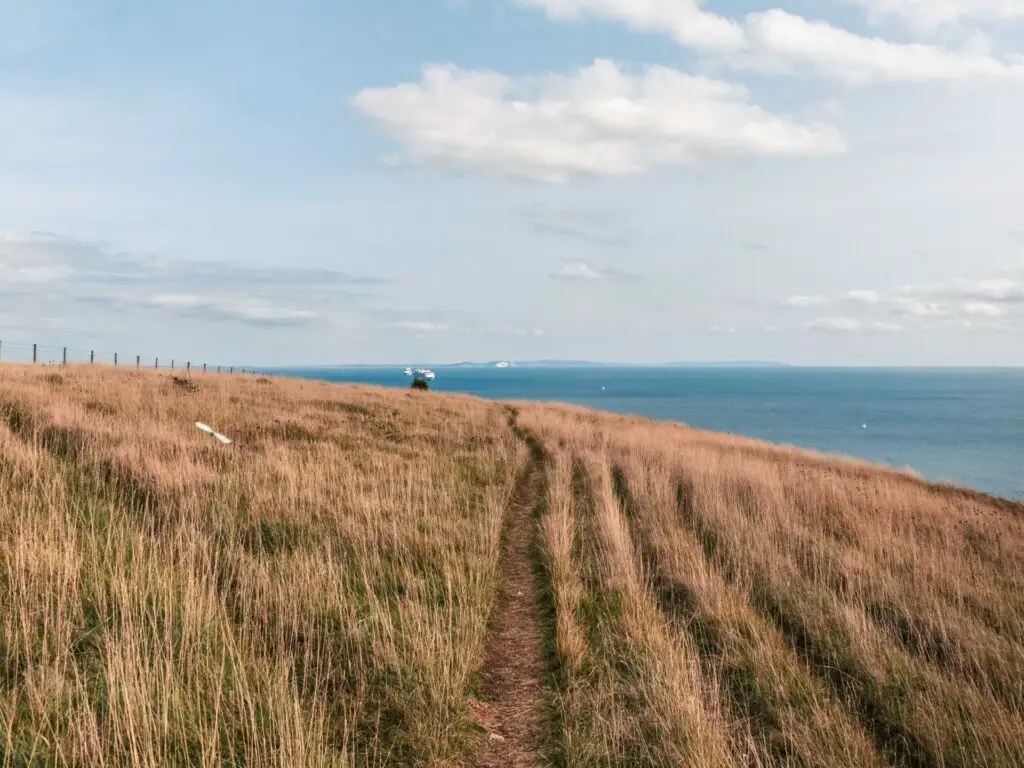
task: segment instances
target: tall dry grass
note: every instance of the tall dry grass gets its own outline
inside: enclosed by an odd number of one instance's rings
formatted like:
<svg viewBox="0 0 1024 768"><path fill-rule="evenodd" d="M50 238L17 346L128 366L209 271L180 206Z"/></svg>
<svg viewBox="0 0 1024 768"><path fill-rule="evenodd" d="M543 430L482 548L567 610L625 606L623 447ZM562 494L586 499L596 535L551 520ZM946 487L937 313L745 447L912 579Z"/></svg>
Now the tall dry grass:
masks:
<svg viewBox="0 0 1024 768"><path fill-rule="evenodd" d="M0 379L0 765L323 765L441 764L462 758L472 730L465 703L482 659L497 576L502 512L528 454L509 428L504 409L479 402L288 381L196 376L197 392L156 374L3 368ZM193 421L210 422L237 442L223 447L194 428Z"/></svg>
<svg viewBox="0 0 1024 768"><path fill-rule="evenodd" d="M550 471L548 505L540 527L555 608L556 647L564 673L557 695L562 721L562 749L580 764L676 765L684 754L692 764L983 766L1024 765L1024 601L1024 506L959 489L930 485L915 477L867 465L669 425L554 406L523 405L519 422L548 447ZM667 701L688 701L696 690L704 699L703 711L690 710L709 727L699 732L705 752L691 753L694 729L661 729L657 737L606 723L661 722ZM615 639L664 636L655 653ZM672 665L693 669L688 679L665 671ZM581 752L577 733L585 734L590 753Z"/></svg>
<svg viewBox="0 0 1024 768"><path fill-rule="evenodd" d="M520 404L514 429L506 407L469 398L247 377L195 376L197 391L157 373L3 368L0 377L0 765L221 765L338 766L467 764L476 736L467 705L483 663L499 577L503 513L530 457L523 436L544 447L545 499L537 519L537 571L550 602L549 744L537 745L560 766L680 766L1024 766L1024 507L859 463L674 426L563 407ZM208 422L238 442L226 448L194 428L193 421Z"/></svg>

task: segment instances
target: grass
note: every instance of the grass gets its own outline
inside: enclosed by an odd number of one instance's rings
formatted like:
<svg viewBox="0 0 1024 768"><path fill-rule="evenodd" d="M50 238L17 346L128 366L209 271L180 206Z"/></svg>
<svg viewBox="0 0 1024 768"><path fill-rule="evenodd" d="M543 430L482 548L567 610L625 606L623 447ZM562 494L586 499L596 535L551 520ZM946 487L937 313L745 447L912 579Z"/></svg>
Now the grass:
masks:
<svg viewBox="0 0 1024 768"><path fill-rule="evenodd" d="M1024 506L859 463L663 424L560 407L523 406L519 423L549 448L549 497L541 534L556 611L555 632L563 679L554 694L561 713L563 750L572 765L812 765L1011 766L1024 764L1024 647L1021 642L1024 625Z"/></svg>
<svg viewBox="0 0 1024 768"><path fill-rule="evenodd" d="M458 760L473 732L464 703L482 658L498 560L502 511L528 455L498 408L480 403L303 383L209 376L193 378L198 388L181 387L166 376L73 370L61 374L6 368L0 374L0 757L3 765L357 765L439 763ZM209 421L237 441L228 450L193 427L194 420Z"/></svg>
<svg viewBox="0 0 1024 768"><path fill-rule="evenodd" d="M480 734L468 706L478 690L500 577L503 515L530 461L543 464L546 497L538 509L536 561L552 653L545 694L554 713L543 750L559 765L674 766L1009 766L1024 764L1024 507L865 464L675 426L557 406L497 404L457 396L212 374L179 381L155 372L2 367L0 376L0 765L261 766L472 765ZM194 428L194 421L207 422L236 441L227 448Z"/></svg>

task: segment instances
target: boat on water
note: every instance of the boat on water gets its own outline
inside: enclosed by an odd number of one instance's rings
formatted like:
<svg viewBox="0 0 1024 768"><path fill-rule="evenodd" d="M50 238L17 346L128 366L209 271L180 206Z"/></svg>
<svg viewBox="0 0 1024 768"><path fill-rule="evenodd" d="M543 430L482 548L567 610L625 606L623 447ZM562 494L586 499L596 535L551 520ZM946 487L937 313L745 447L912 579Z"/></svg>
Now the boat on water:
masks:
<svg viewBox="0 0 1024 768"><path fill-rule="evenodd" d="M508 361L503 361L496 363L495 367L502 369L509 368L513 365Z"/></svg>

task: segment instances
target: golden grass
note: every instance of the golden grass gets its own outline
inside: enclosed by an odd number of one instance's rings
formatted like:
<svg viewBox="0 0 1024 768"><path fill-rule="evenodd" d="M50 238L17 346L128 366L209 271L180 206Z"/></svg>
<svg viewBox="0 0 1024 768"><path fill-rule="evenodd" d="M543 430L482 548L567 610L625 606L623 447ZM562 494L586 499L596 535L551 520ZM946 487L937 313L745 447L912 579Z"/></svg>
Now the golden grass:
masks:
<svg viewBox="0 0 1024 768"><path fill-rule="evenodd" d="M641 755L640 764L1007 766L1024 764L1024 646L1024 506L962 490L930 485L910 475L691 429L561 407L523 405L518 421L548 447L551 483L541 533L555 607L556 645L564 676L557 697L569 762L624 764L623 754ZM607 726L630 721L661 724L657 734ZM698 668L687 678L666 668L666 656L692 668L695 654ZM663 645L619 644L614 638L664 638ZM697 692L703 697L703 708L680 706ZM568 476L573 465L582 476L573 491ZM603 738L598 759L584 751ZM669 710L681 728L666 727ZM586 745L572 736L587 733Z"/></svg>
<svg viewBox="0 0 1024 768"><path fill-rule="evenodd" d="M545 501L538 512L536 569L550 601L551 719L544 749L556 764L637 766L864 765L1012 766L1024 764L1024 515L1023 506L858 463L674 426L556 406L518 404L515 429L507 406L467 398L251 377L195 376L196 392L154 372L3 367L0 384L0 765L277 766L472 765L476 732L467 704L477 691L499 579L503 513L530 459L524 436L544 447ZM194 428L193 421L205 421L237 441L226 448Z"/></svg>
<svg viewBox="0 0 1024 768"><path fill-rule="evenodd" d="M464 703L482 658L499 554L502 511L528 455L497 407L477 402L306 383L206 376L192 394L165 376L70 370L58 374L4 368L0 381L0 636L0 762L5 765L339 765L441 763L461 757L471 730ZM214 424L238 442L227 449L194 428L197 419Z"/></svg>

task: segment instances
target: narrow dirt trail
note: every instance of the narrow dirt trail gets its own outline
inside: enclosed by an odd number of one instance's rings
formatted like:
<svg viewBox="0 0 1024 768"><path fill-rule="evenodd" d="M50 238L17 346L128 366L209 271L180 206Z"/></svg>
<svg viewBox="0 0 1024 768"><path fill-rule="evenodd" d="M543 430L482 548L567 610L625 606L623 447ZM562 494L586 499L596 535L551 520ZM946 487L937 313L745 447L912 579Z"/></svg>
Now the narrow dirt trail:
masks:
<svg viewBox="0 0 1024 768"><path fill-rule="evenodd" d="M539 462L534 460L526 479L520 487L507 513L506 544L502 560L502 587L495 610L494 626L485 658L483 689L487 702L472 702L478 723L489 733L485 743L481 744L472 764L478 768L531 768L547 764L543 756L544 734L544 679L546 666L543 645L543 630L540 605L536 591L531 551L535 534L534 512L541 492L543 471Z"/></svg>

